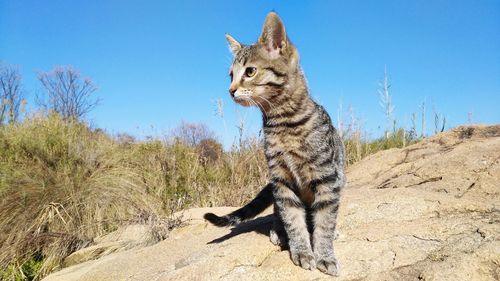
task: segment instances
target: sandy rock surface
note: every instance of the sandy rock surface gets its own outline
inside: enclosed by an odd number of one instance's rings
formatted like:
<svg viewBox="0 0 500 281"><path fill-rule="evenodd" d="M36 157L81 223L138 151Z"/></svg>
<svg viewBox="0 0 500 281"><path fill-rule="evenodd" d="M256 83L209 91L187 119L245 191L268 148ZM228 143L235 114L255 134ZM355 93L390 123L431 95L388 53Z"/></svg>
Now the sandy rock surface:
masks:
<svg viewBox="0 0 500 281"><path fill-rule="evenodd" d="M270 209L258 218L233 228L216 228L206 223L201 217L208 211L221 215L235 209L226 207L218 208L192 209L185 212L186 225L171 232L166 240L151 246L143 246L102 256L97 259L70 266L47 277L46 281L73 280L255 280L500 280L500 125L461 127L403 149L392 149L375 154L348 169L348 185L343 194L339 216L339 237L334 243L341 266L341 276L334 278L317 271L307 271L293 265L288 253L271 244L268 235L271 224Z"/></svg>

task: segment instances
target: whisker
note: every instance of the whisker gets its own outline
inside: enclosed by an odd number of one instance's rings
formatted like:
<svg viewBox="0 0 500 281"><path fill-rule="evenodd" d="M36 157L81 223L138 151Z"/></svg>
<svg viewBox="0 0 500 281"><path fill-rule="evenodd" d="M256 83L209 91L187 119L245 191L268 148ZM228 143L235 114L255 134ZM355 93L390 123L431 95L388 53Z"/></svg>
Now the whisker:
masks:
<svg viewBox="0 0 500 281"><path fill-rule="evenodd" d="M263 104L254 100L250 94L244 92L244 93L239 94L239 97L243 98L247 101L252 102L250 103L262 109L262 111L267 120L268 116L269 117L267 113L263 110L264 108ZM267 99L263 97L259 96L258 98L261 99L266 102L272 110L276 110L277 112L277 107L271 102ZM284 118L281 113L277 113L280 118Z"/></svg>
<svg viewBox="0 0 500 281"><path fill-rule="evenodd" d="M276 106L267 99L263 97L258 97L260 98L268 103L271 108L271 109L276 110L277 110ZM284 118L281 113L279 113L277 114L281 117L279 118Z"/></svg>
<svg viewBox="0 0 500 281"><path fill-rule="evenodd" d="M257 106L261 108L263 108L263 105L257 101L253 100L251 101ZM267 114L263 109L262 111L263 113L267 120L268 117Z"/></svg>

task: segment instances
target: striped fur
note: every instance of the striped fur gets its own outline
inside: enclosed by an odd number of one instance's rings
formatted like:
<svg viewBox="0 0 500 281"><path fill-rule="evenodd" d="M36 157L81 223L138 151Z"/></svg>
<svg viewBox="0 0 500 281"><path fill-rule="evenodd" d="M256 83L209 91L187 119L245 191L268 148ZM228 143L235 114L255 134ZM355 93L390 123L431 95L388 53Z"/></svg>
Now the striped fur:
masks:
<svg viewBox="0 0 500 281"><path fill-rule="evenodd" d="M270 235L271 241L278 245L289 247L292 262L306 269L316 268L328 274L337 275L339 271L339 265L334 253L333 243L341 190L345 186L344 163L345 150L341 140L324 108L316 103L309 95L306 81L298 62L298 52L288 39L282 21L275 13L270 13L266 19L262 34L256 44L244 46L227 34L229 45L235 56L230 73L231 78L230 93L234 100L244 106L258 106L263 114L264 145L270 176L270 181L253 201L240 209L228 215L220 217L210 213L205 215L205 219L218 226L233 225L245 220L252 218L274 202L275 223Z"/></svg>

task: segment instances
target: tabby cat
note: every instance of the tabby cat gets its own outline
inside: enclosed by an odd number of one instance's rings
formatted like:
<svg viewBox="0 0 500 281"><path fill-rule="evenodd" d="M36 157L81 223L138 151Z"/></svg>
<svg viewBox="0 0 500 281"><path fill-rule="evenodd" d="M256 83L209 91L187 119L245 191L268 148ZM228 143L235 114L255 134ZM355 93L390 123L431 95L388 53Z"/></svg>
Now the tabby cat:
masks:
<svg viewBox="0 0 500 281"><path fill-rule="evenodd" d="M243 45L230 36L226 35L230 48L234 55L234 60L230 70L231 83L229 91L234 101L244 106L254 105L262 110L265 153L268 164L270 178L269 182L252 201L245 206L223 217L210 213L205 214L205 219L218 226L233 225L254 217L274 202L274 226L270 233L270 239L274 244L289 248L292 261L303 268L311 270L315 268L332 275L339 275L339 264L334 253L333 244L340 193L346 182L344 172L344 146L325 109L314 101L309 95L305 78L300 66L298 51L287 38L284 25L276 13L271 12L266 17L261 36L254 45Z"/></svg>

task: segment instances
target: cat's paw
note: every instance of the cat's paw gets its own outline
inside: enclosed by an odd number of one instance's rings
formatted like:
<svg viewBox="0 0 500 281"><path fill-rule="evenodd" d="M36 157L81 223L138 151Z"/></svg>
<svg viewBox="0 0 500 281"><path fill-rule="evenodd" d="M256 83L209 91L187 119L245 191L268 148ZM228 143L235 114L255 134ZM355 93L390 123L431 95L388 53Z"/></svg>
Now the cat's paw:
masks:
<svg viewBox="0 0 500 281"><path fill-rule="evenodd" d="M340 273L340 265L336 258L332 255L333 256L317 258L316 261L316 268L324 273L334 276L338 276Z"/></svg>
<svg viewBox="0 0 500 281"><path fill-rule="evenodd" d="M312 270L316 268L316 264L315 259L312 253L304 252L291 252L291 258L294 264L308 270Z"/></svg>

